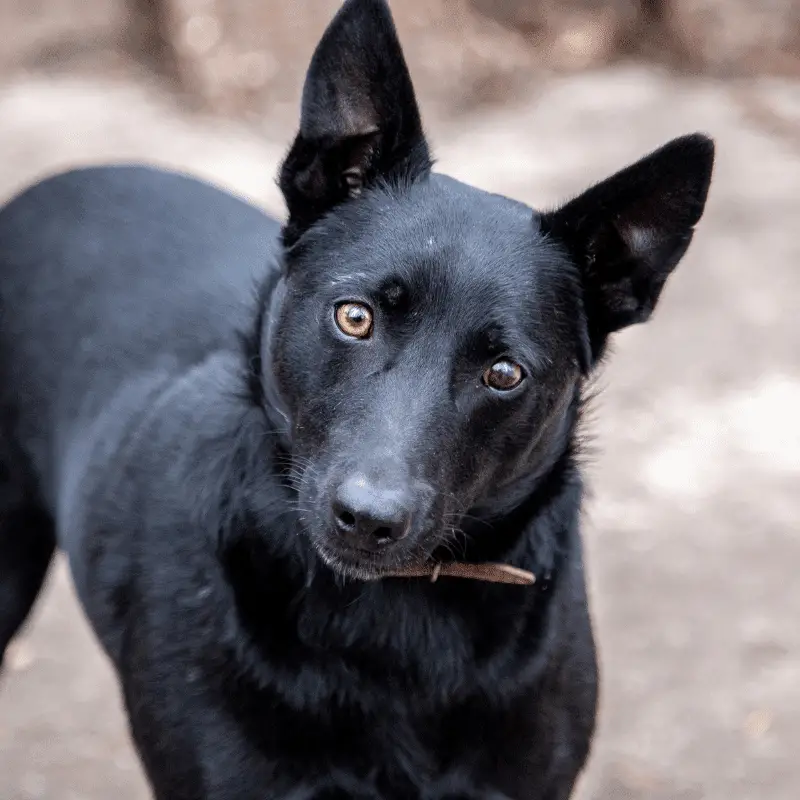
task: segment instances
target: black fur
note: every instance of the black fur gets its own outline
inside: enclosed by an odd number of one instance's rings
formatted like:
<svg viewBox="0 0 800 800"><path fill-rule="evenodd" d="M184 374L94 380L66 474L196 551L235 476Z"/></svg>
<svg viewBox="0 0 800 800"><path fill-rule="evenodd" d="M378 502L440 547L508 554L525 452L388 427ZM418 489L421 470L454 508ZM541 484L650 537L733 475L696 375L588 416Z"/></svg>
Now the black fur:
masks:
<svg viewBox="0 0 800 800"><path fill-rule="evenodd" d="M347 0L323 38L308 73L300 131L280 173L290 215L285 229L239 199L193 179L142 167L105 167L62 174L32 188L0 211L0 655L32 605L56 541L67 554L83 606L118 673L136 743L157 800L566 800L589 751L596 705L596 664L585 591L579 527L582 486L576 449L584 389L612 331L647 319L700 218L710 180L714 147L701 135L680 139L546 215L433 173L410 80L386 5L379 0ZM380 577L386 570L423 559L509 562L537 573L534 587ZM351 339L336 326L340 302L359 302L373 309L371 337ZM504 392L484 384L486 370L503 358L522 366L522 383ZM358 525L348 523L340 504L353 504Z"/></svg>

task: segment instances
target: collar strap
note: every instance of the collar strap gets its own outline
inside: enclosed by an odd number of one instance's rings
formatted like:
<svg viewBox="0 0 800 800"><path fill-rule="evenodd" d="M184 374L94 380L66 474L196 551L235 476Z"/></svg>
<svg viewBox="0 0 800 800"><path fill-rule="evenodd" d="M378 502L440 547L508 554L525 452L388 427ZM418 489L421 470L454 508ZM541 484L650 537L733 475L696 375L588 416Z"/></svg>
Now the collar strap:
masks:
<svg viewBox="0 0 800 800"><path fill-rule="evenodd" d="M507 564L491 563L483 563L477 564L461 562L416 565L385 572L375 578L429 578L432 583L437 581L441 577L450 577L476 580L494 583L520 585L533 585L536 580L534 573Z"/></svg>

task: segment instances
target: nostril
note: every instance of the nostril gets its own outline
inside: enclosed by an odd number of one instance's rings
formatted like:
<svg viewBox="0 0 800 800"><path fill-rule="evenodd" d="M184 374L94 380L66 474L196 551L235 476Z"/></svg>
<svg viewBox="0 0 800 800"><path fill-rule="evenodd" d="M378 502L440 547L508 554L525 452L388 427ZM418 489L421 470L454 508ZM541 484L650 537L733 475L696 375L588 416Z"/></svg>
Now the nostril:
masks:
<svg viewBox="0 0 800 800"><path fill-rule="evenodd" d="M398 535L391 527L386 526L382 526L374 529L373 535L378 544L385 544L400 537Z"/></svg>
<svg viewBox="0 0 800 800"><path fill-rule="evenodd" d="M352 531L356 526L357 521L355 515L346 509L336 509L336 523L339 528L344 531Z"/></svg>

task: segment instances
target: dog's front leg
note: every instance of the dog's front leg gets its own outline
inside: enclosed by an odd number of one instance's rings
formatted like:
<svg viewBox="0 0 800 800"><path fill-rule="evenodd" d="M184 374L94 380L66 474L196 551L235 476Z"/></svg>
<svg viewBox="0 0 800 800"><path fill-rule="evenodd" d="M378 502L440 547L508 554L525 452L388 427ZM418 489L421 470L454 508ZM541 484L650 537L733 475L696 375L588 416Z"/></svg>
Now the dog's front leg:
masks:
<svg viewBox="0 0 800 800"><path fill-rule="evenodd" d="M203 673L202 666L183 657L173 658L168 649L182 645L176 630L158 646L151 644L137 653L136 645L129 642L122 674L131 731L156 800L396 800L382 796L371 784L346 775L326 775L310 744L306 753L286 755L288 731L269 711L272 703L251 688L243 690L235 675L235 667L221 663L222 684L216 684L220 673ZM202 637L201 628L186 624L183 642ZM416 796L402 800L420 800Z"/></svg>
<svg viewBox="0 0 800 800"><path fill-rule="evenodd" d="M295 799L289 787L280 785L274 764L255 751L245 735L219 710L188 693L181 706L160 692L156 684L151 692L133 694L126 690L126 698L132 734L153 793L154 800L281 800Z"/></svg>

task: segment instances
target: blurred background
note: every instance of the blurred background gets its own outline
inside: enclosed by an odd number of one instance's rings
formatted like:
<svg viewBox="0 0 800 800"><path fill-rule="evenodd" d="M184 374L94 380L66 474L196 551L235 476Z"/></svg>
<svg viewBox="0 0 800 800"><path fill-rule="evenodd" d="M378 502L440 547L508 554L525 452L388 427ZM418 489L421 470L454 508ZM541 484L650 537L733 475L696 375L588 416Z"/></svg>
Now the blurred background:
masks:
<svg viewBox="0 0 800 800"><path fill-rule="evenodd" d="M704 129L718 142L717 170L706 214L688 255L669 285L651 325L619 334L593 415L594 446L585 527L592 597L604 679L600 725L592 760L577 795L580 800L797 800L800 779L800 345L800 2L793 0L396 0L392 3L441 171L542 207L563 200L678 134ZM273 175L295 125L302 77L314 45L339 2L325 0L0 0L0 200L56 169L109 160L146 160L205 176L282 215ZM59 562L30 625L13 647L0 697L0 798L15 800L146 800L147 792L128 739L113 676L75 605L64 564Z"/></svg>

